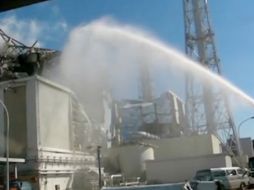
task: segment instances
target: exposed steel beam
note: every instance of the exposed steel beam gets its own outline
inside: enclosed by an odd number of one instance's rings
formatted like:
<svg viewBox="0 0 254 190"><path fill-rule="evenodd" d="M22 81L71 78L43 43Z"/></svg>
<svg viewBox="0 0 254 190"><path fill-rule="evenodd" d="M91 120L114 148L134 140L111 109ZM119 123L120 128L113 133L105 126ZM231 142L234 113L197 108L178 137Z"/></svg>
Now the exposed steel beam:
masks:
<svg viewBox="0 0 254 190"><path fill-rule="evenodd" d="M47 0L1 0L0 3L0 12L2 12L18 8L25 6L31 5L37 3L39 3L45 1L49 1Z"/></svg>

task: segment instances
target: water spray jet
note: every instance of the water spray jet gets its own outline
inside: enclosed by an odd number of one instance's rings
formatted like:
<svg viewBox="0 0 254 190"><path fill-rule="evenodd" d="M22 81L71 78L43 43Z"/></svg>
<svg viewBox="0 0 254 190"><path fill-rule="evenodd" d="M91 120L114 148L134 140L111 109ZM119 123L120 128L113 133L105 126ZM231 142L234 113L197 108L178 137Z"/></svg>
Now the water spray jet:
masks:
<svg viewBox="0 0 254 190"><path fill-rule="evenodd" d="M225 79L212 72L195 62L191 60L184 55L158 40L152 38L148 38L140 32L129 27L122 27L114 25L99 21L90 24L86 26L76 29L75 33L78 32L80 37L83 35L93 35L98 40L102 40L102 43L107 43L108 47L114 45L114 40L124 41L129 40L135 43L141 48L150 48L153 52L157 52L162 54L168 58L170 64L172 64L177 67L182 69L186 72L193 72L198 73L201 77L220 84L220 88L221 87L230 91L237 96L242 98L248 103L254 107L254 99Z"/></svg>

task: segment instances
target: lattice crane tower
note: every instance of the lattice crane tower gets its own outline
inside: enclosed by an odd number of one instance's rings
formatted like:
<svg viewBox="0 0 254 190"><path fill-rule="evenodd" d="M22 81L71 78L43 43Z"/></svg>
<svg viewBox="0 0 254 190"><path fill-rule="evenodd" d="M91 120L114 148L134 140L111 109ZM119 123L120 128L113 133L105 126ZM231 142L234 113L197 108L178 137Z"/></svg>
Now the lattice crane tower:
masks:
<svg viewBox="0 0 254 190"><path fill-rule="evenodd" d="M238 135L237 135L234 123L232 119L228 104L227 98L220 88L212 81L201 81L195 76L188 75L186 78L186 106L187 122L188 128L191 132L195 132L199 134L207 133L216 135L223 143L228 150L235 153L239 153L240 149ZM208 5L207 0L183 0L185 33L185 50L187 55L194 60L198 62L212 71L220 75L221 74L220 65L220 61L217 55L214 39L214 34L211 28L208 11Z"/></svg>

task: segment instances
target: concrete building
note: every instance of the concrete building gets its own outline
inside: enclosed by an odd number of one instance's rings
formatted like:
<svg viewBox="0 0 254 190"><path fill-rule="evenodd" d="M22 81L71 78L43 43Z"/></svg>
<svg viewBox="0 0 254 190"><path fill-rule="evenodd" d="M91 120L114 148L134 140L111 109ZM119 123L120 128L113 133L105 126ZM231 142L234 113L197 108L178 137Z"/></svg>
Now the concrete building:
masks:
<svg viewBox="0 0 254 190"><path fill-rule="evenodd" d="M19 172L19 179L31 180L35 189L55 189L57 186L60 189L68 189L72 188L74 178L87 169L95 161L94 157L85 152L85 147L89 142L89 132L91 124L89 119L79 105L73 94L70 90L37 76L27 78L19 79L0 83L0 98L4 103L8 109L10 120L10 133L9 138L10 152L10 157L15 158L20 158L25 159L26 164L20 164L18 168ZM6 119L3 108L0 106L0 157L5 157L6 153L6 138L5 134L6 128ZM3 176L4 167L0 167L0 172Z"/></svg>
<svg viewBox="0 0 254 190"><path fill-rule="evenodd" d="M240 138L240 142L241 148L243 152L243 154L249 156L247 157L252 157L254 156L253 143L252 139L249 137L245 138Z"/></svg>
<svg viewBox="0 0 254 190"><path fill-rule="evenodd" d="M154 145L154 160L150 160L146 162L146 176L148 182L156 182L165 183L178 182L183 181L187 179L192 179L195 173L199 169L204 169L214 167L228 167L232 166L232 162L230 157L222 154L222 150L220 141L213 135L200 135L185 137L179 137L166 139L154 140L148 140L149 144Z"/></svg>
<svg viewBox="0 0 254 190"><path fill-rule="evenodd" d="M172 183L183 182L186 180L190 180L194 177L197 170L211 168L226 167L230 167L232 166L232 162L230 157L223 154L210 154L212 155L198 156L192 157L180 158L161 160L146 161L146 180L150 183Z"/></svg>
<svg viewBox="0 0 254 190"><path fill-rule="evenodd" d="M108 149L103 153L105 162L105 171L111 174L122 173L126 180L131 177L140 177L151 183L159 183L180 182L189 179L190 181L198 169L205 169L213 167L232 167L232 162L229 156L222 154L222 150L220 144L220 142L215 136L206 134L208 135L200 135L185 137L180 137L152 140L143 140L139 145L135 144L126 146L121 146L109 149Z"/></svg>
<svg viewBox="0 0 254 190"><path fill-rule="evenodd" d="M157 98L150 101L151 102L135 101L133 100L120 102L117 106L118 107L116 116L114 116L112 129L111 131L112 135L112 139L116 139L114 131L117 125L117 119L122 121L119 128L119 133L122 143L127 143L133 140L138 132L142 131L162 138L166 138L180 136L183 134L184 128L184 115L185 113L183 101L172 92L169 91L162 94Z"/></svg>

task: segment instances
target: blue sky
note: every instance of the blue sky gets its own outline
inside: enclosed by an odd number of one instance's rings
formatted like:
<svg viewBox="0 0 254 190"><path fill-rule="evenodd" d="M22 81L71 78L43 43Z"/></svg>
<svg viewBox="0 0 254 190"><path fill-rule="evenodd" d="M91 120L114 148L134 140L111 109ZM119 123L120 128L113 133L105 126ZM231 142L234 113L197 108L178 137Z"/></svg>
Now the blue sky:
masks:
<svg viewBox="0 0 254 190"><path fill-rule="evenodd" d="M35 5L28 7L0 14L0 26L13 36L30 44L37 39L42 46L51 48L62 49L70 31L76 26L87 23L105 16L109 16L122 23L137 26L152 33L158 38L183 52L184 50L184 32L183 23L182 0L84 0L77 0L73 1L67 0L52 0L52 1ZM254 5L254 0L248 0L243 1L233 0L213 0L208 2L210 3L210 13L212 25L215 32L216 43L219 56L221 60L223 72L223 76L252 96L254 98L254 77L253 73L254 69L254 13L253 9ZM249 121L241 132L242 136L248 136L250 131L254 138L254 130L251 130L251 126L254 125L254 121ZM254 109L239 115L237 122L249 116L254 114Z"/></svg>

